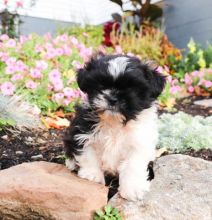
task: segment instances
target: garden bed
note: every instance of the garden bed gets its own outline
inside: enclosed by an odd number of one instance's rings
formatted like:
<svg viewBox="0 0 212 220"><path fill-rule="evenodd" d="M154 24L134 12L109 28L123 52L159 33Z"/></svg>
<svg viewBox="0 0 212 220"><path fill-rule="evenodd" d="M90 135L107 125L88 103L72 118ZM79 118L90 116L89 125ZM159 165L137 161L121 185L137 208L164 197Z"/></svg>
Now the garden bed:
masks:
<svg viewBox="0 0 212 220"><path fill-rule="evenodd" d="M22 132L15 130L8 130L0 132L0 169L4 169L21 163L39 160L60 163L64 163L64 158L63 143L62 141L65 129L59 130L53 129L44 132L22 131ZM194 101L201 98L189 97L188 98L178 101L174 108L185 112L194 116L196 115L207 116L211 115L212 108L207 108L197 105L193 104ZM211 161L212 161L212 151L209 149L203 149L198 151L191 150L187 150L184 154L185 154ZM159 112L160 114L165 111L160 110Z"/></svg>

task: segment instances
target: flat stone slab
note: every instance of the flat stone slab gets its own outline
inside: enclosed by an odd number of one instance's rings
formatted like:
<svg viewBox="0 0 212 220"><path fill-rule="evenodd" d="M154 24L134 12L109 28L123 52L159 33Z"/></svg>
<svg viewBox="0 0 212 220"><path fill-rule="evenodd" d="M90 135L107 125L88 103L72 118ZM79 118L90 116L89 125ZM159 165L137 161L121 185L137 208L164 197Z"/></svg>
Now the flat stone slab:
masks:
<svg viewBox="0 0 212 220"><path fill-rule="evenodd" d="M194 101L194 104L206 107L212 107L212 99L204 99L206 100L202 100Z"/></svg>
<svg viewBox="0 0 212 220"><path fill-rule="evenodd" d="M106 205L107 203L107 198L108 190L105 186L79 178L68 170L65 166L59 164L44 162L34 162L30 163L25 163L0 171L0 219L3 220L48 220L82 220L93 219L93 215L96 210Z"/></svg>
<svg viewBox="0 0 212 220"><path fill-rule="evenodd" d="M212 163L201 159L183 155L170 155L159 158L156 162L155 169L155 178L152 182L150 190L146 195L143 202L130 202L123 199L116 195L110 201L111 204L119 209L127 220L212 220Z"/></svg>

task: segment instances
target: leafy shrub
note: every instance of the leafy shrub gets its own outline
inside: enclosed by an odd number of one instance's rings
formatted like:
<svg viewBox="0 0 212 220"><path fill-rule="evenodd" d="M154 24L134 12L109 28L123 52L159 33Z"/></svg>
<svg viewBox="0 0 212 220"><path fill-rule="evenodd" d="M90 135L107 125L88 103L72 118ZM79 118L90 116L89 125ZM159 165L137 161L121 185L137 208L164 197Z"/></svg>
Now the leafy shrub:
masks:
<svg viewBox="0 0 212 220"><path fill-rule="evenodd" d="M118 45L122 48L123 52L127 54L129 52L139 56L143 59L156 61L158 64L162 65L169 64L169 62L168 57L172 55L177 60L181 57L181 53L179 49L175 48L168 40L168 39L165 34L158 29L153 27L154 26L149 26L149 24L145 25L147 26L142 26L142 28L138 31L135 30L133 26L129 27L122 28L121 33L116 33L118 32L113 31L111 35L111 40L113 43L113 45Z"/></svg>
<svg viewBox="0 0 212 220"><path fill-rule="evenodd" d="M158 148L166 147L168 149L173 152L184 152L189 149L199 150L205 148L212 149L212 116L204 118L200 116L191 117L192 116L182 112L179 112L173 115L171 114L164 114L160 116L159 121L159 134L160 132Z"/></svg>
<svg viewBox="0 0 212 220"><path fill-rule="evenodd" d="M169 59L170 67L175 76L179 78L179 79L183 79L185 74L193 71L198 70L205 68L211 68L212 66L212 45L209 44L207 48L205 49L204 49L199 45L194 42L193 39L191 39L187 46L188 47L188 51L185 56L181 59L176 59L176 57L172 55L170 55L168 59Z"/></svg>
<svg viewBox="0 0 212 220"><path fill-rule="evenodd" d="M96 211L95 215L94 216L94 220L122 220L122 218L118 210L119 209L114 208L110 205L108 205L104 207L104 210L100 210Z"/></svg>

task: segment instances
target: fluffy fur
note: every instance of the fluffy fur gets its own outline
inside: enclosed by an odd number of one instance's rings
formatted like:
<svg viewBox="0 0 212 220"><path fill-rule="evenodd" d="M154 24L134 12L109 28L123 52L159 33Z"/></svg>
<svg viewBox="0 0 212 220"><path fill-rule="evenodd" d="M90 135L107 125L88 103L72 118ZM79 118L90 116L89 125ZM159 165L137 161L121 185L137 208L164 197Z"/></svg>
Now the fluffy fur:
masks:
<svg viewBox="0 0 212 220"><path fill-rule="evenodd" d="M66 166L72 170L78 170L78 175L83 178L105 184L104 173L119 174L119 191L122 197L133 201L142 199L145 192L149 190L148 172L147 168L150 161L154 160L155 156L155 148L158 138L156 108L154 102L162 91L165 83L165 78L154 69L150 68L147 64L141 62L138 58L120 55L113 55L93 59L82 69L78 70L77 81L80 89L88 95L88 101L84 103L76 108L76 115L68 130L64 141L66 150L66 155L69 159L66 160Z"/></svg>

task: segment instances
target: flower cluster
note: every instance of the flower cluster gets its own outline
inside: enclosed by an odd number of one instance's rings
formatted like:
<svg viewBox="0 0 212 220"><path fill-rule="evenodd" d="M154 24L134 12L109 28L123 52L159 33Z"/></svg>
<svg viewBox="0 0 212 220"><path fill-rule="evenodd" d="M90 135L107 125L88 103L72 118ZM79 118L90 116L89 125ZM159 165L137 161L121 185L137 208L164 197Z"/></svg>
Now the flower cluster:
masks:
<svg viewBox="0 0 212 220"><path fill-rule="evenodd" d="M50 34L46 34L43 38L36 35L21 36L19 40L12 39L5 35L0 35L0 91L3 95L24 94L25 97L39 106L42 110L54 110L61 106L62 107L68 107L72 103L86 98L84 94L79 89L76 83L75 76L75 70L83 67L85 61L86 63L93 54L93 50L91 47L87 47L81 43L74 37L69 36L65 34L53 38Z"/></svg>
<svg viewBox="0 0 212 220"><path fill-rule="evenodd" d="M200 87L206 89L204 90L208 90L211 89L212 85L212 69L203 69L201 70L196 70L190 73L186 73L184 76L183 82L184 82L188 92L190 93L194 93L195 92L195 88Z"/></svg>

